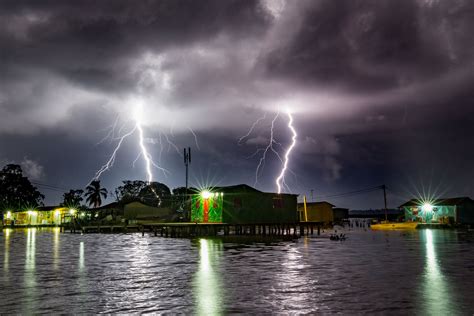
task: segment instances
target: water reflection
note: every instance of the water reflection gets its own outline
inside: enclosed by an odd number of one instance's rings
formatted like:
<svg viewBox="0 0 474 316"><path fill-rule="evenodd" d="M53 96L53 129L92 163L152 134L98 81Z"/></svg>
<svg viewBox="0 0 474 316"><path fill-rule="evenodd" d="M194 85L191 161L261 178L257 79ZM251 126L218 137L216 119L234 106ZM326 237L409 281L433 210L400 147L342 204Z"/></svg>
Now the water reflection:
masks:
<svg viewBox="0 0 474 316"><path fill-rule="evenodd" d="M60 228L58 227L56 227L52 229L53 231L53 269L56 270L58 269L59 263L59 242Z"/></svg>
<svg viewBox="0 0 474 316"><path fill-rule="evenodd" d="M25 272L34 272L35 266L36 242L36 228L31 228L27 229L27 241L26 248L25 267ZM33 275L34 277L34 273L32 273Z"/></svg>
<svg viewBox="0 0 474 316"><path fill-rule="evenodd" d="M26 248L25 264L24 275L25 293L26 298L23 305L26 310L26 313L30 313L34 311L34 304L36 300L37 288L36 275L35 271L36 265L36 228L28 228L26 232L27 233Z"/></svg>
<svg viewBox="0 0 474 316"><path fill-rule="evenodd" d="M433 230L426 229L424 232L426 251L426 258L423 288L423 296L428 314L437 314L444 311L449 312L451 304L450 292L447 281L440 268L436 249L433 237Z"/></svg>
<svg viewBox="0 0 474 316"><path fill-rule="evenodd" d="M300 250L305 250L306 254L309 240L307 237L303 241L303 248L298 249L292 245L287 245L286 254L283 258L281 274L280 272L277 276L278 286L286 295L282 298L274 301L275 308L279 308L280 304L286 306L291 307L292 310L297 310L306 307L310 308L312 307L307 305L315 294L308 291L300 291L313 283L317 283L317 275L313 275L310 280L307 270L309 267ZM299 293L299 295L294 295L295 291Z"/></svg>
<svg viewBox="0 0 474 316"><path fill-rule="evenodd" d="M4 230L3 228L3 233L5 241L4 242L4 260L3 267L5 276L8 276L9 264L10 243L10 238L11 230L10 228L5 228Z"/></svg>
<svg viewBox="0 0 474 316"><path fill-rule="evenodd" d="M219 269L219 263L222 250L222 240L215 240L199 239L199 268L196 274L194 282L194 291L197 309L197 314L202 315L216 315L223 314L223 306L224 288Z"/></svg>
<svg viewBox="0 0 474 316"><path fill-rule="evenodd" d="M79 253L79 272L83 272L84 270L84 242L82 241L80 242Z"/></svg>

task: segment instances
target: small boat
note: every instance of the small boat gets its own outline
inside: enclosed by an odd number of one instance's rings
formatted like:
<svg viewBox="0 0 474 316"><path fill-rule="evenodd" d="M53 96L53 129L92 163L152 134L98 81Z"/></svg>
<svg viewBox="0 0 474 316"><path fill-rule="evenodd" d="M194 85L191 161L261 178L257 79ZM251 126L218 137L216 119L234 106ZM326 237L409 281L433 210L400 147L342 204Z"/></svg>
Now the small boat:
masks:
<svg viewBox="0 0 474 316"><path fill-rule="evenodd" d="M371 225L371 229L376 230L397 230L412 229L416 229L419 223L417 222L388 222L387 221L377 224L373 224Z"/></svg>

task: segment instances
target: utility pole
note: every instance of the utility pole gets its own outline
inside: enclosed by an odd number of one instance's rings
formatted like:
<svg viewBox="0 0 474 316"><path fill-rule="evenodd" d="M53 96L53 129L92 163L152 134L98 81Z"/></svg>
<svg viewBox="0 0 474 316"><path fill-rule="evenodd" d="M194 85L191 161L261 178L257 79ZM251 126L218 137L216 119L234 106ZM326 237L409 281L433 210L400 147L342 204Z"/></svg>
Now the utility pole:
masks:
<svg viewBox="0 0 474 316"><path fill-rule="evenodd" d="M384 201L385 216L385 220L388 221L387 208L387 204L386 191L386 187L384 183L381 187L383 189Z"/></svg>
<svg viewBox="0 0 474 316"><path fill-rule="evenodd" d="M189 146L187 151L185 147L184 150L184 162L186 170L186 177L185 181L186 185L185 184L186 189L186 193L187 195L188 185L188 167L191 162L191 150Z"/></svg>
<svg viewBox="0 0 474 316"><path fill-rule="evenodd" d="M184 206L188 195L188 169L189 165L191 162L191 150L189 146L187 151L185 147L184 150L184 162L186 171L185 178L185 189L184 202Z"/></svg>

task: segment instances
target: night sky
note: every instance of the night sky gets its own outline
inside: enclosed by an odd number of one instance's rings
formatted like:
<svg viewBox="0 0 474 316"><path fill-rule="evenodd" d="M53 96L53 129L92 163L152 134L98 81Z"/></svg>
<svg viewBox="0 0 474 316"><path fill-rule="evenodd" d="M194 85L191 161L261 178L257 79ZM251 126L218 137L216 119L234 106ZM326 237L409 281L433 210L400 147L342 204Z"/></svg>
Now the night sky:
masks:
<svg viewBox="0 0 474 316"><path fill-rule="evenodd" d="M193 155L190 170L190 184L196 186L246 183L263 191L276 191L274 180L283 165L271 151L255 186L255 173L262 151L254 152L268 144L272 119L280 111L274 127L275 149L282 155L291 142L286 111L291 110L298 135L297 144L291 154L285 192L309 195L313 188L315 200L326 199L338 206L355 209L384 207L381 191L348 197L328 198L323 196L387 184L389 208L425 192L439 196L474 196L474 40L474 1L423 0L417 1L333 1L221 1L170 0L166 1L5 1L0 2L0 163L20 163L31 180L65 189L84 188L110 156L118 141L117 137L134 128L133 112L138 103L143 105L144 143L157 163L168 170L169 175L153 168L153 179L166 184L171 188L184 185L183 147L192 147ZM101 183L111 191L125 179L146 179L145 164L139 148L138 134L134 133L123 142L112 168L100 177ZM63 192L43 189L46 204L59 203ZM240 141L256 120L263 117L249 136Z"/></svg>

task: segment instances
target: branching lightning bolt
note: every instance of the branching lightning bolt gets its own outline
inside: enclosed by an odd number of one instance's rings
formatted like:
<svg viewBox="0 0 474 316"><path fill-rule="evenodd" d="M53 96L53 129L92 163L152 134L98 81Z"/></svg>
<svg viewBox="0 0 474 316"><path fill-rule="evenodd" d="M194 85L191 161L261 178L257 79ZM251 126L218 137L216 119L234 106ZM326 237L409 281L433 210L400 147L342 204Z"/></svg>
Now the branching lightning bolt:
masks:
<svg viewBox="0 0 474 316"><path fill-rule="evenodd" d="M293 118L290 111L287 112L287 113L289 121L288 123L288 127L290 130L292 134L292 139L291 137L292 142L288 148L285 154L284 165L280 173L275 182L277 186L279 195L281 192L281 188L282 184L286 185L285 182L285 173L288 167L289 158L292 151L296 144L296 142L297 134L295 129L292 124L293 124Z"/></svg>
<svg viewBox="0 0 474 316"><path fill-rule="evenodd" d="M257 119L252 125L248 132L243 136L239 138L238 143L240 145L244 139L248 137L253 131L260 121L265 120L266 118L266 111L263 116Z"/></svg>
<svg viewBox="0 0 474 316"><path fill-rule="evenodd" d="M269 151L273 152L281 162L283 166L278 176L275 180L275 185L276 183L278 193L282 193L282 187L289 188L285 182L285 173L288 171L292 172L288 167L291 153L296 144L297 132L293 125L293 118L290 111L287 111L288 119L288 127L292 135L290 146L287 148L283 160L274 145L278 145L282 147L281 143L277 142L274 135L275 123L280 115L280 111L278 111L273 118L270 127L270 135L268 143L265 148L259 148L251 155L246 158L252 158L256 156L260 153L262 153L259 160L255 173L255 187L258 183L259 174L263 171L267 157ZM239 146L245 138L249 137L259 123L266 119L266 114L264 116L256 120L252 125L246 134L238 139Z"/></svg>
<svg viewBox="0 0 474 316"><path fill-rule="evenodd" d="M273 145L275 144L279 144L279 143L275 141L274 134L274 126L276 121L279 116L280 112L277 112L273 119L271 123L270 133L270 137L268 145L263 149L263 153L260 159L256 169L255 176L255 185L259 184L258 183L258 177L261 167L262 169L264 168L266 156L269 150L271 150L282 162L282 160L278 152L274 149ZM259 151L258 149L257 152Z"/></svg>
<svg viewBox="0 0 474 316"><path fill-rule="evenodd" d="M118 143L107 162L97 171L94 177L91 181L99 179L102 174L103 173L108 170L112 167L115 161L116 155L122 144L125 139L131 135L136 131L136 125L131 131L125 134L119 138L119 142Z"/></svg>
<svg viewBox="0 0 474 316"><path fill-rule="evenodd" d="M162 171L165 175L169 172L165 169L153 161L152 157L145 145L145 140L144 133L142 125L142 116L143 108L141 104L136 104L133 112L134 126L130 131L116 138L118 141L117 145L113 151L107 162L98 170L92 180L98 180L103 173L111 168L115 162L116 156L123 143L125 139L129 137L133 134L138 131L139 145L140 151L136 158L133 162L133 166L140 157L143 157L145 163L148 183L152 183L153 179L152 166ZM107 134L106 138L111 136L115 134L115 130L117 126L118 121L116 120L112 126L112 130ZM122 133L121 132L124 127L125 126L121 126L118 133Z"/></svg>

